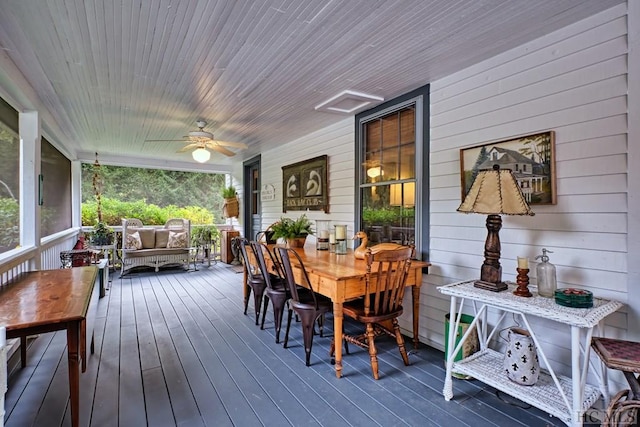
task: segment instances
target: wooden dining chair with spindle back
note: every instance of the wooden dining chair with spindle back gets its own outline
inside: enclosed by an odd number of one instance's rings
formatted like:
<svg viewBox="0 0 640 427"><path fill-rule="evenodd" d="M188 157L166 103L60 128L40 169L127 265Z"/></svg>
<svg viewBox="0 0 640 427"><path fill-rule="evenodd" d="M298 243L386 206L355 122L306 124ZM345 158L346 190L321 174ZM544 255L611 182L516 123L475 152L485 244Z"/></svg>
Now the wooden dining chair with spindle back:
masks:
<svg viewBox="0 0 640 427"><path fill-rule="evenodd" d="M405 365L410 365L403 337L399 329L398 318L403 312L402 303L407 279L414 251L414 246L401 246L395 249L377 250L370 248L366 250L365 257L367 267L365 279L365 298L343 303L343 314L365 325L365 333L358 335L343 334L347 355L349 342L369 350L373 378L379 379L377 351L375 344L375 338L383 332L395 338L402 358Z"/></svg>
<svg viewBox="0 0 640 427"><path fill-rule="evenodd" d="M315 322L319 322L320 336L323 337L324 319L325 314L332 311L333 304L330 299L315 292L304 266L302 259L297 252L293 249L279 247L277 250L284 274L285 280L291 294L290 306L284 340L284 347L287 348L291 323L294 310L300 319L303 333L303 340L305 352L305 360L306 366L310 366L310 357L312 348ZM298 284L295 279L291 259L297 264L302 273L302 277L303 283Z"/></svg>

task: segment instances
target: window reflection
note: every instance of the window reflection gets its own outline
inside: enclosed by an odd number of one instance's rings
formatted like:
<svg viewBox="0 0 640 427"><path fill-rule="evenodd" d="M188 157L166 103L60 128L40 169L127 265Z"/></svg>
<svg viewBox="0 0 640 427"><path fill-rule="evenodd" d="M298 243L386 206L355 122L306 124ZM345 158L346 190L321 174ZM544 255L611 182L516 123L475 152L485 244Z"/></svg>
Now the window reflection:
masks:
<svg viewBox="0 0 640 427"><path fill-rule="evenodd" d="M18 113L0 98L0 162L1 166L0 171L0 253L16 248L20 243L20 184L19 180L20 172L20 148L18 132Z"/></svg>

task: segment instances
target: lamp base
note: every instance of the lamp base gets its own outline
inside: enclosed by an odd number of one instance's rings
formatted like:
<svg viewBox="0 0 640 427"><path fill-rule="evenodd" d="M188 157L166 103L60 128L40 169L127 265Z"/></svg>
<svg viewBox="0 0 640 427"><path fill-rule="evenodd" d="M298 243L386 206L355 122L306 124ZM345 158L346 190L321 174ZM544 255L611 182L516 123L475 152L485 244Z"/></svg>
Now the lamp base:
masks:
<svg viewBox="0 0 640 427"><path fill-rule="evenodd" d="M500 292L508 289L508 285L506 283L502 282L495 283L479 280L478 280L474 282L474 287L475 287L495 292Z"/></svg>

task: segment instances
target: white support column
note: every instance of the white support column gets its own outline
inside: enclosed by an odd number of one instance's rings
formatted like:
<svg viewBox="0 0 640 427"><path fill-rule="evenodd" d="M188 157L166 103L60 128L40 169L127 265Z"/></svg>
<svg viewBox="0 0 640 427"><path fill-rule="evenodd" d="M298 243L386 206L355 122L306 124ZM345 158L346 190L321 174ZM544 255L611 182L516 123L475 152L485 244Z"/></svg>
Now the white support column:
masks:
<svg viewBox="0 0 640 427"><path fill-rule="evenodd" d="M72 227L81 227L82 225L81 211L82 195L81 189L82 177L82 161L76 160L71 162L71 191Z"/></svg>
<svg viewBox="0 0 640 427"><path fill-rule="evenodd" d="M21 242L24 247L40 247L40 207L38 203L39 199L39 176L41 169L41 141L39 116L37 111L19 112L19 126L21 162L20 173L20 194ZM39 254L35 257L32 268L40 269L40 258Z"/></svg>

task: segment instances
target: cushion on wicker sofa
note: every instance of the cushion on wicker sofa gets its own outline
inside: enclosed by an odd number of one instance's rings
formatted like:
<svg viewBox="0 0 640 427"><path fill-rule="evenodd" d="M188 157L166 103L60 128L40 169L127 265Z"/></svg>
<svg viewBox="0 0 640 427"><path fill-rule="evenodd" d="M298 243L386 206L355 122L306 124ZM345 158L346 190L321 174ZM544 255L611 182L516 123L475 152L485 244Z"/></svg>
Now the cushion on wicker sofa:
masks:
<svg viewBox="0 0 640 427"><path fill-rule="evenodd" d="M167 245L169 238L170 230L162 229L156 229L155 232L155 248L166 248L169 246Z"/></svg>
<svg viewBox="0 0 640 427"><path fill-rule="evenodd" d="M125 238L125 244L124 249L127 250L137 250L142 249L142 243L141 238L139 232L138 233L137 231L130 234L127 234Z"/></svg>
<svg viewBox="0 0 640 427"><path fill-rule="evenodd" d="M151 249L155 248L155 234L156 230L153 228L144 227L142 228L131 228L127 230L127 235L129 231L134 232L138 232L142 243L142 249Z"/></svg>
<svg viewBox="0 0 640 427"><path fill-rule="evenodd" d="M162 228L150 226L145 227L139 219L122 219L122 263L121 276L134 267L148 266L154 268L157 272L162 266L181 264L188 270L193 258L189 245L190 239L190 221L185 219L169 219ZM140 238L140 244L135 237L136 233Z"/></svg>
<svg viewBox="0 0 640 427"><path fill-rule="evenodd" d="M176 232L172 230L169 233L168 242L166 246L168 248L187 248L187 232Z"/></svg>

